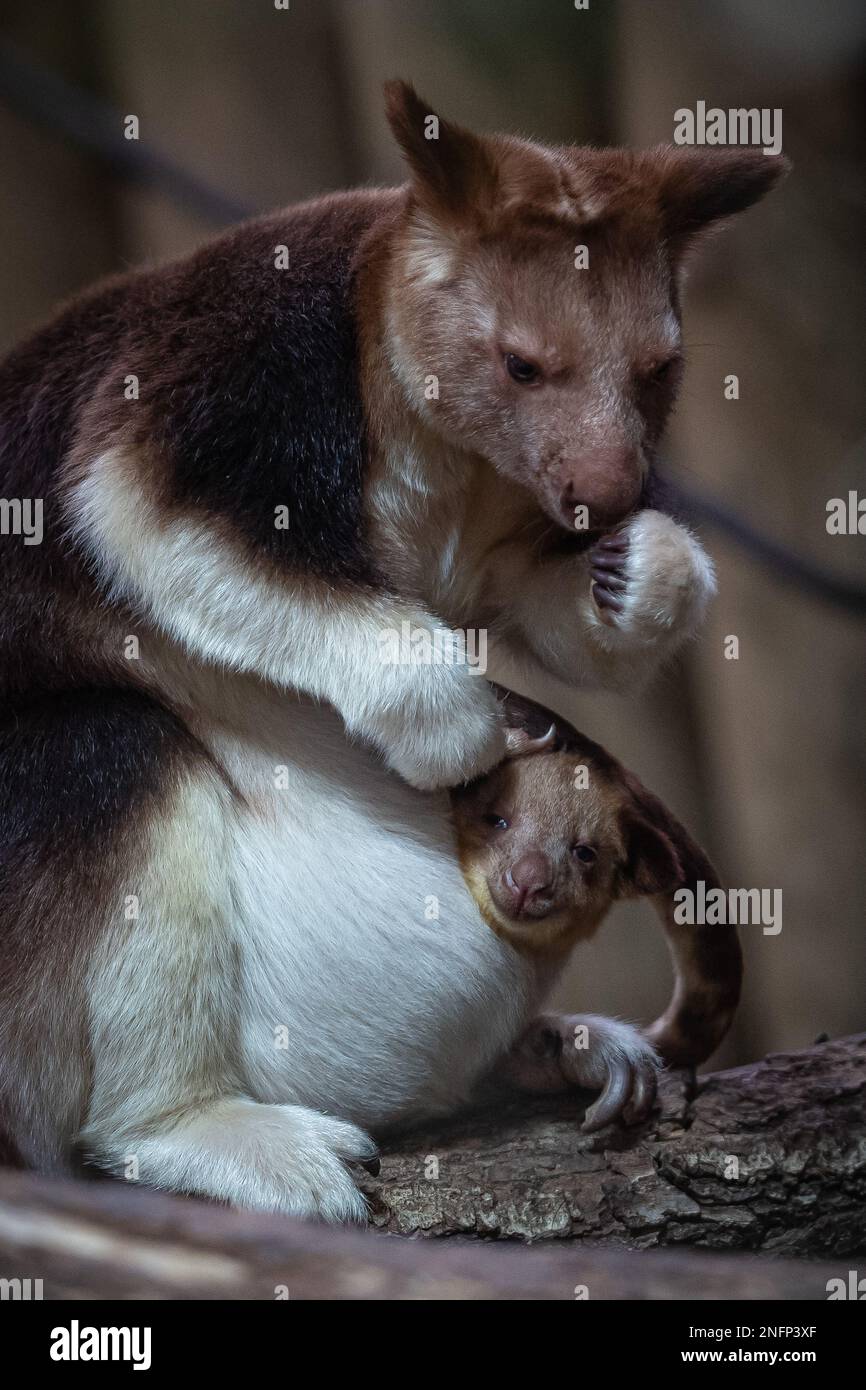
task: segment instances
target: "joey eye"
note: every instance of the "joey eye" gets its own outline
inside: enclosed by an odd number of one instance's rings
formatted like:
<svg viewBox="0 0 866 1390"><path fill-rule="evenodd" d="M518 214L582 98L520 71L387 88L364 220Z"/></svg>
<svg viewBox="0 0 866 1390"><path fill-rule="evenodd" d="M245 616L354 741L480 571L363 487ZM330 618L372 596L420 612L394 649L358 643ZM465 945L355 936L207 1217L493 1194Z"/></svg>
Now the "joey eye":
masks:
<svg viewBox="0 0 866 1390"><path fill-rule="evenodd" d="M501 830L505 830L509 828L509 823L505 818L495 813L488 813L483 818L484 822L495 829Z"/></svg>
<svg viewBox="0 0 866 1390"><path fill-rule="evenodd" d="M520 384L531 384L541 380L541 371L535 364L524 359L513 353L508 352L504 357L506 368L512 379Z"/></svg>
<svg viewBox="0 0 866 1390"><path fill-rule="evenodd" d="M597 853L593 847L584 843L576 843L571 848L572 855L583 864L590 864L596 861Z"/></svg>

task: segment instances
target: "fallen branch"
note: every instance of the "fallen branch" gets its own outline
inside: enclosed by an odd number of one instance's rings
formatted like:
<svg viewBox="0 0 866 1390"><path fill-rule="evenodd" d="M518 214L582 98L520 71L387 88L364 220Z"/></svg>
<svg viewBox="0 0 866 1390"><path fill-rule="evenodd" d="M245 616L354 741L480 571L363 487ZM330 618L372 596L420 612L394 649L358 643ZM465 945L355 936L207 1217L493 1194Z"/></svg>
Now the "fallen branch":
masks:
<svg viewBox="0 0 866 1390"><path fill-rule="evenodd" d="M614 1128L587 1137L578 1132L585 1104L576 1096L559 1103L521 1100L496 1113L470 1116L412 1134L384 1149L380 1185L370 1188L376 1227L400 1235L483 1235L534 1240L551 1237L635 1248L682 1245L794 1255L844 1254L866 1250L866 1034L787 1054L770 1055L759 1063L699 1078L695 1095L684 1073L671 1073L662 1080L660 1112L637 1132Z"/></svg>

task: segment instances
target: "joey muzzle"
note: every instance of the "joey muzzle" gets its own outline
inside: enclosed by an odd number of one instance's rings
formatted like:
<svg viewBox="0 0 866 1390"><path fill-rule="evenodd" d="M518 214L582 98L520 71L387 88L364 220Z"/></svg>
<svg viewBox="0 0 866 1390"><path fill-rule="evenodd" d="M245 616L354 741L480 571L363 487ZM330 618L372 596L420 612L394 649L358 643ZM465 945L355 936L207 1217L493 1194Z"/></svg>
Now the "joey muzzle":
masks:
<svg viewBox="0 0 866 1390"><path fill-rule="evenodd" d="M529 849L520 854L503 873L495 887L491 884L491 892L500 909L510 917L515 918L521 917L540 918L547 915L553 905L554 866L549 856L539 849Z"/></svg>

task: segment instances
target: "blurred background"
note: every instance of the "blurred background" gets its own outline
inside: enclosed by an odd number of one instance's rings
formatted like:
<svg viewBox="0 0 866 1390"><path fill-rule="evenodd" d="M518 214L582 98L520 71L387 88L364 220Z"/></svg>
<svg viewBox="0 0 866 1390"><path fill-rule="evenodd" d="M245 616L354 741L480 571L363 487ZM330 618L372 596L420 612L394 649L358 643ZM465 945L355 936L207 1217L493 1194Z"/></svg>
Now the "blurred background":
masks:
<svg viewBox="0 0 866 1390"><path fill-rule="evenodd" d="M720 592L703 635L647 695L630 700L534 689L632 766L703 839L730 885L783 890L783 929L775 937L744 927L747 972L743 1006L719 1062L731 1063L866 1027L866 601L866 536L830 536L826 530L827 499L866 493L863 390L864 102L866 11L857 0L653 0L591 0L587 11L568 0L325 0L150 0L0 0L0 347L6 348L79 288L104 273L185 252L234 218L351 184L401 181L401 168L381 115L380 83L387 76L409 77L435 107L467 124L562 142L651 144L672 139L675 109L696 106L783 108L785 149L796 169L782 189L707 245L692 275L684 319L690 368L667 449L672 476L688 489L719 573ZM647 1020L665 1004L671 978L664 945L648 909L620 908L595 943L582 950L559 994L569 1007ZM744 542L743 529L787 548L774 560ZM138 117L140 141L123 139L123 119ZM725 399L724 378L739 376L739 400ZM725 638L739 638L739 659L725 659Z"/></svg>

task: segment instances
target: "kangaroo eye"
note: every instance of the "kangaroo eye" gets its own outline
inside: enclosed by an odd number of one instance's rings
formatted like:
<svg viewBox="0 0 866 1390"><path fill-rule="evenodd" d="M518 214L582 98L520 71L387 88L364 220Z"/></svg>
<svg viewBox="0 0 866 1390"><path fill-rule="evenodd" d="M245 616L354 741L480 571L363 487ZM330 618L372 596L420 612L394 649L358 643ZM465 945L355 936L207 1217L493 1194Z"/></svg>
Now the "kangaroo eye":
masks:
<svg viewBox="0 0 866 1390"><path fill-rule="evenodd" d="M571 847L571 851L575 858L585 864L591 864L596 860L597 854L594 848L588 844L582 843L576 843Z"/></svg>
<svg viewBox="0 0 866 1390"><path fill-rule="evenodd" d="M509 823L505 818L495 813L488 813L483 818L485 823L498 830L504 830L509 828Z"/></svg>
<svg viewBox="0 0 866 1390"><path fill-rule="evenodd" d="M531 384L541 379L541 371L536 365L512 353L506 353L504 358L507 371L512 379L521 384Z"/></svg>
<svg viewBox="0 0 866 1390"><path fill-rule="evenodd" d="M661 385L666 383L673 375L676 368L681 360L678 355L674 355L669 358L658 363L643 375L642 380L645 385Z"/></svg>

